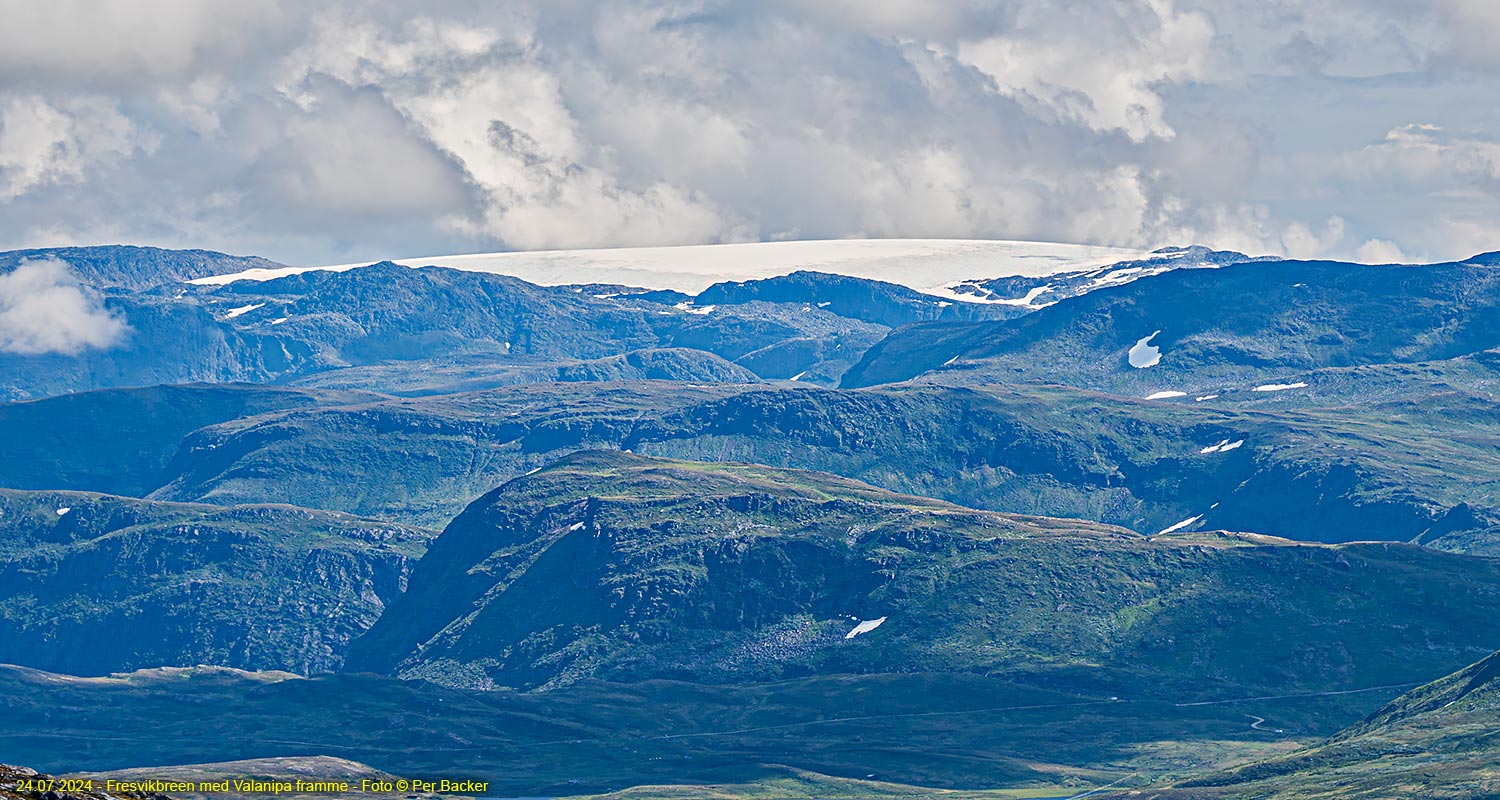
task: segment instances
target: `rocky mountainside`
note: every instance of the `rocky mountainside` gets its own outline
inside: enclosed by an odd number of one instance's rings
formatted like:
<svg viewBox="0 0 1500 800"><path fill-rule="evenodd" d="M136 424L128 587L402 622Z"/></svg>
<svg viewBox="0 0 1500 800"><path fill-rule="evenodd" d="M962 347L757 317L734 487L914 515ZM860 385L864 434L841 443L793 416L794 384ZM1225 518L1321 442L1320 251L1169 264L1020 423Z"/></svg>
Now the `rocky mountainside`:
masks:
<svg viewBox="0 0 1500 800"><path fill-rule="evenodd" d="M868 386L918 377L966 384L1045 380L1128 395L1254 396L1256 387L1295 385L1310 371L1450 359L1500 345L1488 323L1495 271L1483 257L1457 264L1412 267L1269 261L1187 247L1080 273L967 281L940 298L890 283L807 271L767 279L716 284L696 296L599 285L539 286L491 273L380 264L344 271L316 271L222 284L184 282L266 261L207 252L108 247L0 253L0 269L39 257L63 259L129 329L115 346L76 353L0 354L0 398L25 399L105 387L205 381L285 382L355 368L360 372L329 384L412 393L501 385L505 381L627 379L652 371L603 363L637 352L696 351L657 375L692 381L745 380L728 362L763 379L796 379L823 385ZM435 366L449 376L436 382L414 375Z"/></svg>
<svg viewBox="0 0 1500 800"><path fill-rule="evenodd" d="M385 262L349 271L314 271L265 280L206 286L184 282L228 259L214 254L87 248L55 251L91 290L101 295L103 307L127 326L119 342L78 352L0 353L0 399L27 399L100 388L203 381L267 383L364 366L361 385L376 390L409 388L411 379L382 382L388 368L417 363L469 364L450 384L476 378L496 384L506 373L521 381L618 379L650 374L653 366L608 363L610 359L677 361L654 369L656 374L694 381L797 377L831 384L890 328L802 303L739 302L722 306L661 303L648 294L587 293L580 287L542 287L504 276L433 267L414 269ZM17 263L47 252L2 254Z"/></svg>
<svg viewBox="0 0 1500 800"><path fill-rule="evenodd" d="M767 279L716 284L696 295L606 285L540 286L500 275L435 267L413 268L384 262L357 269L286 274L274 262L207 251L122 247L57 248L0 253L0 272L35 259L61 260L129 329L116 345L74 353L0 354L0 398L23 399L108 387L206 381L274 382L362 367L338 385L395 391L544 380L588 380L633 377L629 371L590 363L653 350L693 350L710 361L671 367L673 380L744 380L719 358L765 379L791 378L830 386L893 328L919 322L1008 319L1035 308L1023 300L996 300L1000 283L1028 278L969 282L945 299L887 282L803 270ZM1058 276L1054 296L1077 295L1120 282L1111 276L1140 276L1245 257L1190 249L1123 265L1103 278L1087 273ZM437 361L451 374L445 384L414 384L407 366ZM265 269L261 279L216 283L199 278Z"/></svg>
<svg viewBox="0 0 1500 800"><path fill-rule="evenodd" d="M209 664L310 673L339 668L350 640L367 628L404 589L409 570L423 552L432 532L333 513L282 506L224 507L154 502L80 492L0 490L0 661L79 675L96 675L151 666Z"/></svg>
<svg viewBox="0 0 1500 800"><path fill-rule="evenodd" d="M207 250L177 250L119 245L121 246L61 247L0 252L0 273L8 272L24 262L55 259L66 262L83 282L93 287L133 291L141 291L209 276L239 272L250 269L274 269L283 266L272 261L257 257L235 256Z"/></svg>
<svg viewBox="0 0 1500 800"><path fill-rule="evenodd" d="M0 800L172 800L171 796L159 793L133 791L111 792L95 786L95 782L85 780L70 780L38 772L29 768L0 764Z"/></svg>
<svg viewBox="0 0 1500 800"><path fill-rule="evenodd" d="M1122 285L1175 270L1186 269L1214 268L1249 262L1279 260L1270 256L1252 257L1233 251L1218 251L1199 246L1161 248L1143 258L1122 261L1091 269L1066 271L1043 276L1014 276L966 281L954 287L954 293L984 302L1013 304L1027 310L1038 308L1104 288Z"/></svg>
<svg viewBox="0 0 1500 800"><path fill-rule="evenodd" d="M809 309L816 308L838 315L892 328L920 322L939 321L963 321L1012 318L1024 314L1028 309L1004 303L956 302L926 294L895 284L808 271L798 271L789 275L752 281L726 282L715 284L692 299L693 304L700 307L738 305L757 301L799 305Z"/></svg>
<svg viewBox="0 0 1500 800"><path fill-rule="evenodd" d="M1399 682L1438 662L1457 664L1473 658L1475 641L1500 633L1500 561L1451 555L1405 545L1310 546L1250 535L1216 533L1144 537L1099 524L983 512L885 491L828 475L751 466L668 461L611 452L581 452L487 494L454 520L414 571L409 589L351 648L348 667L466 686L547 687L591 677L625 680L668 678L718 683L816 674L906 672L1048 673L1058 680L1110 682L1136 692L1225 685L1311 691Z"/></svg>
<svg viewBox="0 0 1500 800"><path fill-rule="evenodd" d="M925 376L937 381L971 383L1045 381L1139 397L1173 391L1196 398L1238 389L1272 391L1298 373L1322 368L1441 360L1484 351L1500 345L1500 271L1480 265L1370 266L1323 262L1256 262L1211 269L1177 270L1066 300L1014 320L963 325L920 325L893 333L845 375L843 386L867 386Z"/></svg>

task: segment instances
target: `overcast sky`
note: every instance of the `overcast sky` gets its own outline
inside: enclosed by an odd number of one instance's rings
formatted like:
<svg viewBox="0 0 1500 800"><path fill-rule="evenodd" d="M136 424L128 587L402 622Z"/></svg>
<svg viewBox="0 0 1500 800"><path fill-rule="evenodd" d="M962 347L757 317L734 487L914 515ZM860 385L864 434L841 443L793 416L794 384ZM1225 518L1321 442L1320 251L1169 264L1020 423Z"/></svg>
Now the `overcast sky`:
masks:
<svg viewBox="0 0 1500 800"><path fill-rule="evenodd" d="M1141 246L1199 243L1260 253L1384 260L1438 260L1500 248L1500 2L1484 0L764 0L752 2L300 2L181 0L0 0L0 249L114 242L220 249L304 265L457 252L862 236L1010 238Z"/></svg>

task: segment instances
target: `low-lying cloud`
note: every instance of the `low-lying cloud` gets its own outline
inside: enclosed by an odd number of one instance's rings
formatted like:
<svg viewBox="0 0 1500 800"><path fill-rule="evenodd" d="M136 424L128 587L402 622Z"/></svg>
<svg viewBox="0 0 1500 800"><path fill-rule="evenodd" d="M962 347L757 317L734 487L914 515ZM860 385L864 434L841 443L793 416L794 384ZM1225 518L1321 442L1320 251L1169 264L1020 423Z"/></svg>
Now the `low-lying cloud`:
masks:
<svg viewBox="0 0 1500 800"><path fill-rule="evenodd" d="M66 262L51 258L24 262L7 274L0 275L0 352L28 355L58 354L71 355L86 349L108 348L119 343L128 330L127 324L118 316L104 307L98 295L82 284Z"/></svg>

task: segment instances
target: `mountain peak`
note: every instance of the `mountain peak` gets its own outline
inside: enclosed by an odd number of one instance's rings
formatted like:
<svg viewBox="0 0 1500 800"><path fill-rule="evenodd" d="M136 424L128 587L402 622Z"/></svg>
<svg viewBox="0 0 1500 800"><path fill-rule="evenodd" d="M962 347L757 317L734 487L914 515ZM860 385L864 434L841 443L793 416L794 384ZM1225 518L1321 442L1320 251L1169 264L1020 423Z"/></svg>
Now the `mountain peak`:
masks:
<svg viewBox="0 0 1500 800"><path fill-rule="evenodd" d="M254 256L236 256L208 250L174 250L126 245L42 248L0 252L0 273L4 273L27 261L54 259L65 261L86 284L101 288L119 288L138 291L166 284L193 280L226 273L240 273L251 270L286 269L281 264Z"/></svg>

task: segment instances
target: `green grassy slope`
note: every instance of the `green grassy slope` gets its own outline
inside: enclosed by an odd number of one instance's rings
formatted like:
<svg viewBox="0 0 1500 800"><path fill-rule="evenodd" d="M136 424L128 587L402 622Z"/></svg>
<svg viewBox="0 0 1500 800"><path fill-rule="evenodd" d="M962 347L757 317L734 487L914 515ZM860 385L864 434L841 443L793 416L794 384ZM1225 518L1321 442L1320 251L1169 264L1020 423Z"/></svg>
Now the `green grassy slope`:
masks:
<svg viewBox="0 0 1500 800"><path fill-rule="evenodd" d="M825 474L651 459L619 453L585 452L493 491L456 518L414 571L410 588L351 649L349 667L468 686L554 686L589 677L630 680L665 677L715 682L774 679L809 674L912 672L1024 674L1071 689L1108 687L1114 693L1333 690L1410 681L1467 662L1500 634L1500 561L1447 554L1405 545L1306 546L1267 537L1207 533L1145 537L1093 523L1002 515L891 493ZM855 619L886 622L854 639Z"/></svg>
<svg viewBox="0 0 1500 800"><path fill-rule="evenodd" d="M433 532L333 513L283 506L223 507L146 501L91 493L0 490L0 661L78 674L97 674L138 667L208 663L250 668L316 672L340 667L349 641L363 631L404 588L407 574Z"/></svg>

